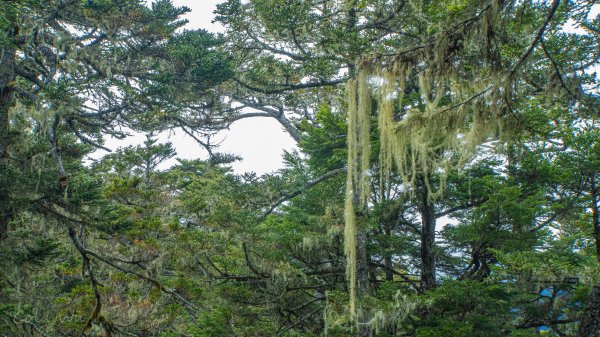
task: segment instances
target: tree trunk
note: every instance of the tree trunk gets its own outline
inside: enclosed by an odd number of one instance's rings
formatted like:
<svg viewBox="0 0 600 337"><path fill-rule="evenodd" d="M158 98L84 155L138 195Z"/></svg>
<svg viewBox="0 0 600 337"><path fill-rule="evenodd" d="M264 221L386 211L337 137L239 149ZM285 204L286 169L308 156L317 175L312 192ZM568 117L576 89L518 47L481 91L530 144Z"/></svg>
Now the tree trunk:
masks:
<svg viewBox="0 0 600 337"><path fill-rule="evenodd" d="M435 217L434 206L429 197L430 191L422 178L421 181L421 186L422 190L421 197L421 202L419 206L419 210L421 218L421 248L420 252L421 266L421 278L420 283L422 292L435 288L436 284L435 261L435 255L434 251L435 243L435 237L436 221Z"/></svg>
<svg viewBox="0 0 600 337"><path fill-rule="evenodd" d="M384 257L384 262L386 277L385 275L386 281L393 281L393 267L394 269L392 258L392 254L386 253ZM391 232L390 227L387 222L385 225L385 230L384 232L386 237L390 238L391 236ZM390 247L385 247L388 248Z"/></svg>
<svg viewBox="0 0 600 337"><path fill-rule="evenodd" d="M587 304L583 312L579 329L577 337L600 337L600 286L594 286L591 293Z"/></svg>
<svg viewBox="0 0 600 337"><path fill-rule="evenodd" d="M598 201L597 186L594 175L592 175L590 179L590 187L591 205L592 215L593 233L595 242L597 259L600 264L600 225Z"/></svg>
<svg viewBox="0 0 600 337"><path fill-rule="evenodd" d="M592 290L589 297L588 302L582 313L581 321L577 337L600 337L600 285L595 285ZM594 238L596 247L596 251L598 263L600 263L600 225L598 205L595 176L590 177L591 204L593 231Z"/></svg>
<svg viewBox="0 0 600 337"><path fill-rule="evenodd" d="M367 245L367 232L364 223L364 210L367 205L360 205L358 198L354 198L354 206L362 211L356 212L356 283L356 295L357 299L363 298L369 291L369 273ZM357 337L368 337L372 336L371 328L365 324L370 320L370 312L358 310L358 324ZM355 196L360 195L360 193L356 193Z"/></svg>
<svg viewBox="0 0 600 337"><path fill-rule="evenodd" d="M11 104L11 93L8 84L10 80L5 72L0 71L0 176L4 176L0 186L0 240L6 237L7 225L11 217L11 204L10 206L8 191L9 189L7 185L10 183L6 177L8 169L8 155L7 150L9 143L9 111ZM3 54L0 60L0 64L5 64L6 57Z"/></svg>
<svg viewBox="0 0 600 337"><path fill-rule="evenodd" d="M367 233L364 224L364 216L367 205L360 203L360 196L361 194L360 187L353 184L353 205L356 212L356 283L356 296L358 300L368 293L369 289L369 273L367 244ZM372 336L371 328L364 323L370 321L370 314L366 311L360 311L357 318L358 328L356 332L358 337L368 337ZM351 33L356 31L358 21L357 8L357 1L353 0L349 5L347 15L347 31ZM349 75L355 78L356 66L352 61L347 64L349 71ZM360 154L356 161L356 165L361 162Z"/></svg>
<svg viewBox="0 0 600 337"><path fill-rule="evenodd" d="M367 249L367 234L365 228L357 228L357 294L359 297L368 293L369 287L369 271Z"/></svg>
<svg viewBox="0 0 600 337"><path fill-rule="evenodd" d="M14 105L13 84L14 86L16 78L15 69L15 62L16 52L14 47L10 46L10 42L4 42L0 47L0 175L6 175L8 167L8 148L11 141L10 136L10 118L9 111ZM0 187L0 240L6 237L7 226L12 216L12 212L8 192L9 190L7 185L9 183L5 178ZM10 39L18 34L18 28L14 25L6 31ZM12 17L8 16L8 19L16 20L16 17Z"/></svg>

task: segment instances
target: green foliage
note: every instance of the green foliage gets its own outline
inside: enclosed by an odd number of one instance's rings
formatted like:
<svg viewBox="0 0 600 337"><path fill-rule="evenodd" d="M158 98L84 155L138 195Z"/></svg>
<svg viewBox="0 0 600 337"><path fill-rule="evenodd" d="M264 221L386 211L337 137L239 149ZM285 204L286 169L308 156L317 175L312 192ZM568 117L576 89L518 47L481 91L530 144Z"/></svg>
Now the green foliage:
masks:
<svg viewBox="0 0 600 337"><path fill-rule="evenodd" d="M436 336L440 333L446 336L505 336L510 329L510 324L514 316L511 312L511 296L502 285L491 285L479 282L468 281L464 282L448 281L438 288L426 294L420 301L423 305L417 308L417 311L423 310L422 316L427 318L415 322L415 337Z"/></svg>
<svg viewBox="0 0 600 337"><path fill-rule="evenodd" d="M180 30L187 9L162 0L147 5L137 0L52 1L0 1L0 315L0 331L6 335L271 336L577 336L598 281L600 132L597 120L597 76L590 70L597 64L598 18L590 14L594 2L561 2L554 12L550 2L426 1L367 0L353 1L226 1L218 6L215 19L226 27L226 34ZM444 118L461 108L467 125L492 108L516 120L509 138L486 139L469 162L443 176L439 170L420 171L415 184L406 185L398 174L380 175L376 170L390 163L379 162L384 140L372 133L373 151L362 177L372 188L357 213L362 273L356 317L351 314L343 241L347 153L347 103L340 83L353 78L363 58L378 61L381 67L409 63L413 71L395 70L405 75L403 87L390 94L391 121L399 122L411 115L433 113L443 106ZM176 126L201 138L252 114L276 118L299 143L299 151L284 153L285 168L266 176L236 174L227 166L232 157L216 155L207 160L178 160L171 143L160 144L151 136ZM126 129L149 132L144 144L122 148L92 163L86 158L109 135L123 136ZM461 160L459 153L435 148L427 154L452 166ZM384 80L373 75L367 80L374 108L383 103L375 97ZM440 100L432 104L435 88L418 83L423 73L440 86ZM430 133L433 143L446 132L442 125ZM570 22L584 30L581 34L562 30ZM446 181L442 198L429 198ZM425 269L431 268L434 280L426 280ZM539 41L534 38L549 17ZM457 142L468 134L456 133Z"/></svg>
<svg viewBox="0 0 600 337"><path fill-rule="evenodd" d="M300 126L302 131L306 133L300 144L301 148L309 157L307 164L319 170L317 173L325 173L342 166L347 158L347 148L345 135L347 134L346 116L333 112L331 106L321 105L315 115L313 123L305 121Z"/></svg>
<svg viewBox="0 0 600 337"><path fill-rule="evenodd" d="M187 102L191 99L190 95L198 95L219 84L226 81L232 77L232 62L229 56L217 48L223 43L221 39L203 30L191 31L186 30L170 39L166 47L165 56L169 62L163 66L157 65L160 73L156 76L162 85L153 89L152 93L164 95L166 90L169 95L173 95L183 102Z"/></svg>

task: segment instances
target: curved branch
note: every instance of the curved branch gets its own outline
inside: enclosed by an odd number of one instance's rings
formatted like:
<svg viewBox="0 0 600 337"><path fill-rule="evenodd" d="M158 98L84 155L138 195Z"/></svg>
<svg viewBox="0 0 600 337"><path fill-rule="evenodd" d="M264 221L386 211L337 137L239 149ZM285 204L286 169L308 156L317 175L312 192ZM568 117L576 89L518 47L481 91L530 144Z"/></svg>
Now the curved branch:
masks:
<svg viewBox="0 0 600 337"><path fill-rule="evenodd" d="M524 51L516 65L514 66L509 75L509 83L511 82L515 75L518 69L523 65L534 49L538 44L541 40L544 33L549 23L552 19L560 3L560 0L553 0L550 10L547 15L543 24L540 28L536 34L529 47Z"/></svg>
<svg viewBox="0 0 600 337"><path fill-rule="evenodd" d="M95 302L94 308L92 313L90 317L86 322L85 326L82 330L82 335L85 335L86 331L91 328L93 323L100 315L101 310L102 306L101 296L98 287L98 282L95 277L93 271L91 267L91 261L85 248L83 244L77 236L73 227L74 226L68 226L68 232L69 236L74 245L79 252L82 257L83 265L83 269L87 271L94 294ZM104 329L110 329L106 324Z"/></svg>
<svg viewBox="0 0 600 337"><path fill-rule="evenodd" d="M108 152L112 152L112 150L104 146L103 146L87 137L80 132L73 124L72 120L70 120L66 123L68 123L69 127L75 134L83 143L88 144L96 148L101 149Z"/></svg>
<svg viewBox="0 0 600 337"><path fill-rule="evenodd" d="M572 97L580 102L591 110L594 110L594 105L593 100L588 97L581 87L575 88L575 91L570 87L567 84L563 75L564 72L554 58L550 53L542 38L540 42L544 53L552 65L554 69L556 75L561 85L568 93Z"/></svg>
<svg viewBox="0 0 600 337"><path fill-rule="evenodd" d="M145 280L149 282L155 286L163 292L172 296L176 299L183 303L185 307L194 311L198 311L200 309L180 295L173 289L168 289L157 280L151 277L132 270L129 270L125 268L120 266L101 255L93 251L84 248L86 254L87 254L118 270L127 274L131 274L141 279Z"/></svg>
<svg viewBox="0 0 600 337"><path fill-rule="evenodd" d="M342 172L346 172L346 167L343 168L339 168L329 172L317 178L306 183L302 188L288 194L284 195L280 198L264 213L256 220L261 221L263 220L269 215L279 206L284 202L289 200L303 193L307 190L322 182L327 180L333 177Z"/></svg>
<svg viewBox="0 0 600 337"><path fill-rule="evenodd" d="M170 295L183 304L188 311L193 312L199 311L199 308L177 293L175 289L169 289L157 280L134 270L130 270L121 266L115 262L108 258L94 251L88 249L82 245L76 246L77 249L88 257L93 257L107 265L116 269L124 273L133 275L154 285L162 292ZM41 201L38 205L60 220L74 224L78 224L84 226L89 225L88 221L76 219L67 215L63 214L59 211L53 208L52 206L59 206L51 202L49 206ZM130 261L114 258L118 262L131 264ZM135 264L139 267L142 267L138 264ZM72 226L68 228L71 230Z"/></svg>
<svg viewBox="0 0 600 337"><path fill-rule="evenodd" d="M246 32L249 37L263 48L273 53L289 57L290 58L295 61L299 61L301 62L306 61L306 57L298 55L288 51L280 49L275 48L271 46L265 42L260 40L254 33L249 30L251 29L246 29Z"/></svg>
<svg viewBox="0 0 600 337"><path fill-rule="evenodd" d="M346 78L341 78L327 81L321 79L317 82L313 82L294 84L271 84L270 86L282 87L282 89L277 89L269 90L253 86L242 81L240 79L234 78L233 80L242 86L248 89L265 94L274 94L285 93L293 90L297 90L313 88L317 88L327 86L331 86L343 83L346 81Z"/></svg>
<svg viewBox="0 0 600 337"><path fill-rule="evenodd" d="M278 111L276 111L267 107L262 107L258 105L254 104L246 104L247 106L261 110L263 110L266 112L254 112L241 114L228 118L226 122L232 123L239 120L247 118L258 117L267 117L274 118L281 124L296 143L299 143L301 139L301 135L297 128L293 124L285 115L281 106Z"/></svg>

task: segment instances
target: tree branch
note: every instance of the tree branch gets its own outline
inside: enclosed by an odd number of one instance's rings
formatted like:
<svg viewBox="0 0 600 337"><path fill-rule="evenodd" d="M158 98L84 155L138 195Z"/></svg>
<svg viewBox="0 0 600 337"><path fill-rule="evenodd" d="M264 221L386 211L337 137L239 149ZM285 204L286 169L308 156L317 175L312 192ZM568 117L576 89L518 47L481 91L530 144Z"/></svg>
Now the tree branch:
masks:
<svg viewBox="0 0 600 337"><path fill-rule="evenodd" d="M251 85L244 82L237 78L232 79L242 86L250 90L269 95L270 94L276 94L285 93L290 91L303 89L316 88L327 86L331 86L343 83L347 80L345 78L341 78L328 81L322 80L322 79L317 82L313 82L294 84L272 84L268 86L273 86L282 87L282 89L274 89L270 90L257 87Z"/></svg>
<svg viewBox="0 0 600 337"><path fill-rule="evenodd" d="M52 125L48 128L47 133L48 138L52 147L50 151L56 161L59 178L59 184L62 189L66 189L68 185L68 179L63 163L60 149L58 143L57 134L57 130L60 119L58 113L55 112Z"/></svg>
<svg viewBox="0 0 600 337"><path fill-rule="evenodd" d="M511 71L508 78L508 82L510 83L514 77L518 69L523 65L534 49L541 40L546 29L549 23L552 19L560 3L560 0L553 0L551 7L546 17L544 22L536 34L534 38L528 48L521 54L519 61L515 65Z"/></svg>
<svg viewBox="0 0 600 337"><path fill-rule="evenodd" d="M435 218L438 219L445 216L453 213L457 211L467 209L471 207L478 206L486 202L488 198L484 198L484 199L476 201L471 201L461 205L453 207L441 212L435 213Z"/></svg>
<svg viewBox="0 0 600 337"><path fill-rule="evenodd" d="M338 174L346 171L346 167L342 168L339 168L329 172L317 178L306 183L302 188L290 193L286 194L281 197L264 213L258 217L257 221L262 221L269 215L280 205L284 202L289 200L303 193L307 190L322 182L327 180L337 175Z"/></svg>
<svg viewBox="0 0 600 337"><path fill-rule="evenodd" d="M94 294L95 301L95 305L92 313L90 317L87 321L81 333L85 335L87 331L91 328L93 323L99 316L101 311L102 305L101 297L100 293L98 289L98 282L95 277L93 271L91 267L91 261L85 248L83 244L76 235L75 230L73 226L68 226L68 233L71 240L82 257L83 267L84 270L87 271ZM110 336L110 325L103 321L103 325L109 336Z"/></svg>

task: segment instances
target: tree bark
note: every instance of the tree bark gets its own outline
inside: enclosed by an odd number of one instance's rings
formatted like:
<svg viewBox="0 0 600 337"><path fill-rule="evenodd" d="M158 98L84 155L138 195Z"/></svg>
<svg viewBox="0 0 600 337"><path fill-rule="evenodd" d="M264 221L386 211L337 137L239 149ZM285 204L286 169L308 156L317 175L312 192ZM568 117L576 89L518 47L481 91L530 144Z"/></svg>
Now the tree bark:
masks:
<svg viewBox="0 0 600 337"><path fill-rule="evenodd" d="M357 230L357 294L359 297L368 293L369 287L369 274L367 248L367 234L365 229L358 227Z"/></svg>
<svg viewBox="0 0 600 337"><path fill-rule="evenodd" d="M9 111L15 104L13 89L16 78L15 65L16 49L6 42L0 46L0 175L6 174L8 167L8 148L11 142L10 135L10 116ZM0 187L0 240L6 237L7 226L12 216L11 206L9 201L8 188L7 183L5 180ZM9 27L5 33L11 38L15 37L18 33L18 28L15 23L17 17L8 15L7 18L13 22L12 27Z"/></svg>
<svg viewBox="0 0 600 337"><path fill-rule="evenodd" d="M386 275L385 277L387 282L388 281L393 281L393 268L394 268L391 254L387 253L384 257L384 265L386 269L385 271ZM386 223L385 226L384 232L386 237L391 237L391 232L390 227L388 223Z"/></svg>
<svg viewBox="0 0 600 337"><path fill-rule="evenodd" d="M367 245L367 232L364 223L365 217L364 212L366 205L360 204L358 197L361 193L354 193L355 197L353 201L356 208L360 210L356 214L356 287L356 295L357 299L364 297L369 291L369 271ZM366 324L370 319L370 313L366 311L359 311L358 320L358 326L357 337L368 337L372 336L372 329ZM357 188L354 189L359 192Z"/></svg>
<svg viewBox="0 0 600 337"><path fill-rule="evenodd" d="M591 294L590 294L588 302L583 312L579 329L577 337L600 337L600 286L597 285L593 287Z"/></svg>
<svg viewBox="0 0 600 337"><path fill-rule="evenodd" d="M421 267L421 278L420 283L422 292L435 288L436 284L435 261L435 255L434 251L435 243L435 236L436 222L434 206L430 199L430 191L422 178L421 183L422 193L420 193L421 201L419 206L419 210L421 218L421 247L420 251Z"/></svg>
<svg viewBox="0 0 600 337"><path fill-rule="evenodd" d="M596 180L593 174L590 179L590 189L591 203L592 217L593 233L595 242L597 259L600 264L600 225L598 201L597 188Z"/></svg>
<svg viewBox="0 0 600 337"><path fill-rule="evenodd" d="M600 285L593 286L593 288L588 299L588 302L582 313L581 321L577 337L600 337ZM598 200L595 177L593 174L590 179L590 193L591 199L592 223L594 227L593 233L595 242L598 263L600 263L600 226Z"/></svg>

